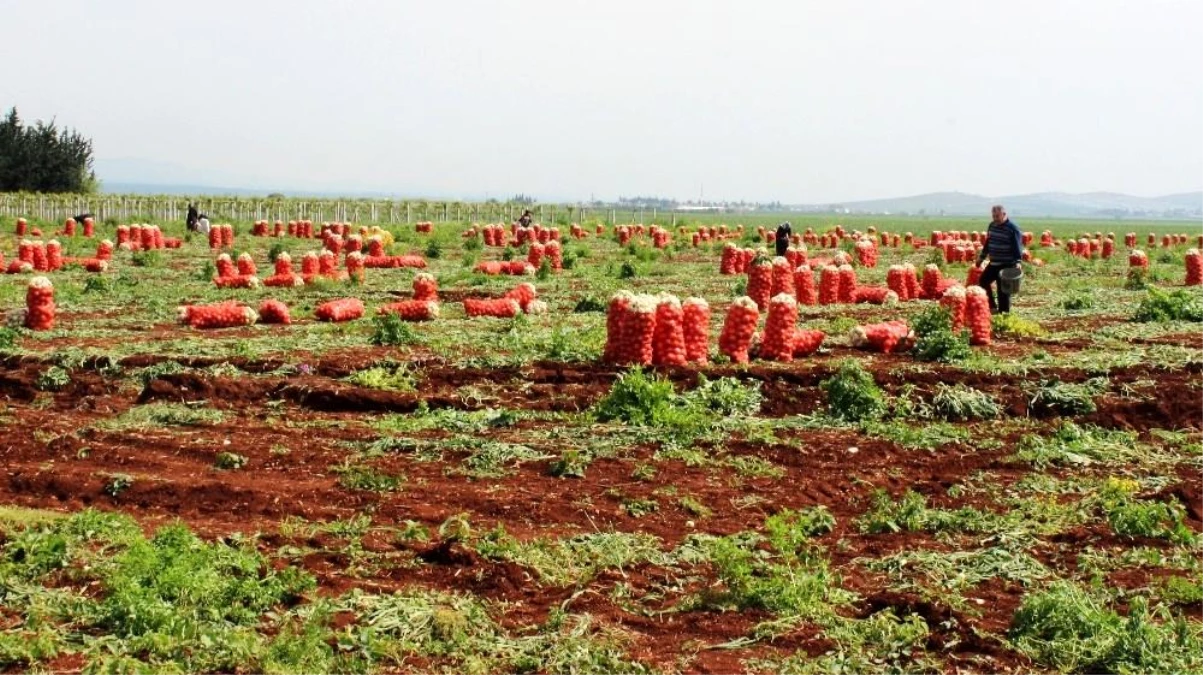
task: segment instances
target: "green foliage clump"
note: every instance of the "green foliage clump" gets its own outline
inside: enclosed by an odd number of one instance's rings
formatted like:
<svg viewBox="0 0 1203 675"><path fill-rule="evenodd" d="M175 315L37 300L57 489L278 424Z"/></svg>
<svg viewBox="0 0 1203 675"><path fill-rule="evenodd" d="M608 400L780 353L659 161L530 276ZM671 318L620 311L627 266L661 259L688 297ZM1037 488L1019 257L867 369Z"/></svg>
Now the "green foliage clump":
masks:
<svg viewBox="0 0 1203 675"><path fill-rule="evenodd" d="M993 335L999 337L1006 337L1022 339L1038 338L1047 335L1046 331L1035 321L1024 319L1014 314L1008 313L1000 313L992 316L991 322Z"/></svg>
<svg viewBox="0 0 1203 675"><path fill-rule="evenodd" d="M376 492L393 492L400 488L405 477L382 473L370 467L352 465L335 468L335 472L339 475L339 484L346 489Z"/></svg>
<svg viewBox="0 0 1203 675"><path fill-rule="evenodd" d="M1095 305L1095 297L1086 292L1078 291L1069 294L1057 304L1062 309L1070 311L1078 311L1092 309Z"/></svg>
<svg viewBox="0 0 1203 675"><path fill-rule="evenodd" d="M207 282L212 282L214 276L216 276L216 270L214 262L211 260L206 260L196 274L196 280Z"/></svg>
<svg viewBox="0 0 1203 675"><path fill-rule="evenodd" d="M951 315L947 308L937 305L926 310L917 316L914 322L914 331L917 339L911 353L920 361L952 362L964 359L971 355L968 331L963 330L958 333L953 331Z"/></svg>
<svg viewBox="0 0 1203 675"><path fill-rule="evenodd" d="M1136 436L1130 432L1112 431L1090 426L1080 426L1070 421L1065 421L1049 436L1035 434L1027 436L1020 441L1017 458L1031 463L1041 469L1052 466L1088 465L1097 462L1119 462L1135 454Z"/></svg>
<svg viewBox="0 0 1203 675"><path fill-rule="evenodd" d="M607 311L607 307L605 303L592 297L585 297L578 301L573 310L574 313L588 313L599 312L603 313Z"/></svg>
<svg viewBox="0 0 1203 675"><path fill-rule="evenodd" d="M1147 295L1141 302L1132 318L1135 322L1157 322L1180 321L1203 322L1203 296L1186 289L1178 289L1171 291L1165 291L1151 286L1147 291Z"/></svg>
<svg viewBox="0 0 1203 675"><path fill-rule="evenodd" d="M373 330L370 342L375 345L392 346L410 345L419 343L421 339L413 328L394 313L389 313L373 317Z"/></svg>
<svg viewBox="0 0 1203 675"><path fill-rule="evenodd" d="M379 390L410 393L416 391L416 377L410 369L404 366L396 366L384 365L358 371L347 377L345 381L356 385Z"/></svg>
<svg viewBox="0 0 1203 675"><path fill-rule="evenodd" d="M1124 289L1132 291L1146 290L1151 287L1151 282L1156 280L1154 274L1150 274L1148 270L1142 267L1130 267L1125 280Z"/></svg>
<svg viewBox="0 0 1203 675"><path fill-rule="evenodd" d="M1150 610L1147 599L1139 596L1131 598L1127 617L1106 606L1101 600L1072 582L1059 580L1043 591L1027 595L1013 618L1008 635L1015 646L1039 664L1066 672L1199 672L1203 667L1203 642L1199 628L1182 618L1171 616L1165 607Z"/></svg>
<svg viewBox="0 0 1203 675"><path fill-rule="evenodd" d="M885 490L878 490L874 493L872 507L859 519L861 530L870 533L914 531L942 532L946 531L979 532L988 530L993 523L991 515L971 507L949 510L929 507L925 496L908 489L898 501L893 501Z"/></svg>
<svg viewBox="0 0 1203 675"><path fill-rule="evenodd" d="M949 421L968 421L997 418L1001 413L1001 409L995 400L988 394L962 384L950 385L940 383L931 405L935 414Z"/></svg>
<svg viewBox="0 0 1203 675"><path fill-rule="evenodd" d="M638 276L638 272L635 266L629 261L624 261L620 268L618 278L621 279L631 279Z"/></svg>
<svg viewBox="0 0 1203 675"><path fill-rule="evenodd" d="M678 394L669 380L646 373L637 367L620 375L605 398L595 406L594 415L600 421L621 421L628 424L655 427L686 435L701 433L733 416L750 415L758 412L761 400L760 388L746 386L733 378L722 378L711 381L701 375L699 387L685 394Z"/></svg>
<svg viewBox="0 0 1203 675"><path fill-rule="evenodd" d="M1035 387L1028 406L1033 409L1047 409L1062 415L1080 415L1093 413L1096 409L1093 398L1106 388L1106 379L1097 378L1081 383L1075 383L1055 381L1045 381Z"/></svg>
<svg viewBox="0 0 1203 675"><path fill-rule="evenodd" d="M274 264L280 255L286 252L287 249L284 243L277 241L272 244L268 253L268 258L270 262Z"/></svg>
<svg viewBox="0 0 1203 675"><path fill-rule="evenodd" d="M830 571L828 563L817 548L804 542L803 529L792 530L789 516L773 524L772 555L766 556L756 546L760 540L756 535L739 534L709 540L706 547L709 558L725 590L721 592L706 591L704 604L722 606L733 606L743 609L761 609L797 617L828 616L835 605L841 604L847 599L838 587L838 577Z"/></svg>
<svg viewBox="0 0 1203 675"><path fill-rule="evenodd" d="M852 422L865 421L881 417L886 411L887 406L883 392L876 384L871 373L863 369L858 361L849 359L844 361L835 375L823 381L820 385L827 397L828 411L832 416Z"/></svg>
<svg viewBox="0 0 1203 675"><path fill-rule="evenodd" d="M1101 490L1100 501L1108 521L1117 535L1163 538L1179 544L1193 545L1198 537L1185 523L1185 510L1180 503L1138 500L1133 497L1136 486L1133 482L1113 479L1109 479Z"/></svg>
<svg viewBox="0 0 1203 675"><path fill-rule="evenodd" d="M131 264L136 267L155 268L163 267L163 256L158 250L148 250L146 251L136 251L131 254Z"/></svg>
<svg viewBox="0 0 1203 675"><path fill-rule="evenodd" d="M249 461L245 455L231 452L219 452L215 458L214 466L219 469L224 470L235 470L243 468Z"/></svg>
<svg viewBox="0 0 1203 675"><path fill-rule="evenodd" d="M599 421L621 421L629 424L649 426L670 426L677 421L682 407L671 382L666 379L647 374L641 368L634 368L619 376L607 396L597 404L594 412Z"/></svg>
<svg viewBox="0 0 1203 675"><path fill-rule="evenodd" d="M19 329L8 326L0 326L0 350L11 350L15 345L16 339L20 333Z"/></svg>
<svg viewBox="0 0 1203 675"><path fill-rule="evenodd" d="M111 288L111 284L108 277L100 275L92 275L87 278L84 285L83 292L88 293L106 294L110 292Z"/></svg>
<svg viewBox="0 0 1203 675"><path fill-rule="evenodd" d="M1173 576L1168 578L1163 582L1160 592L1161 597L1167 602L1174 604L1185 605L1197 604L1203 602L1203 584L1197 579L1193 580L1185 577Z"/></svg>
<svg viewBox="0 0 1203 675"><path fill-rule="evenodd" d="M568 477L583 478L587 469L593 458L588 451L574 448L570 448L563 451L559 457L550 464L549 471L550 475L564 478Z"/></svg>
<svg viewBox="0 0 1203 675"><path fill-rule="evenodd" d="M47 391L54 392L59 391L68 386L71 382L71 376L69 371L59 366L51 366L39 374L35 382L36 388L41 391Z"/></svg>
<svg viewBox="0 0 1203 675"><path fill-rule="evenodd" d="M437 240L431 240L428 244L424 251L426 257L433 260L441 258L442 252L442 248L440 244Z"/></svg>
<svg viewBox="0 0 1203 675"><path fill-rule="evenodd" d="M755 415L759 412L763 398L760 388L757 384L746 385L734 378L729 377L712 380L699 373L697 387L686 393L683 397L686 403L699 409L724 417Z"/></svg>
<svg viewBox="0 0 1203 675"><path fill-rule="evenodd" d="M810 539L829 533L834 529L836 522L835 518L825 506L819 506L798 510L786 509L766 519L765 527L769 541L777 551L794 553L801 549Z"/></svg>

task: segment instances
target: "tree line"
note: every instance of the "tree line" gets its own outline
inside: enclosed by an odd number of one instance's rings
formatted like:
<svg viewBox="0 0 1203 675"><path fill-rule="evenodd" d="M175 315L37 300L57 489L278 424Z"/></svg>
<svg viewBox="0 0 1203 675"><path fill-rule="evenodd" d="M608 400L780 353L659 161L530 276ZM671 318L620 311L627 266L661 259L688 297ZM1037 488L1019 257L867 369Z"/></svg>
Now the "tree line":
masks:
<svg viewBox="0 0 1203 675"><path fill-rule="evenodd" d="M95 192L99 184L92 169L93 161L92 141L73 129L58 128L54 120L46 122L40 120L31 125L24 124L13 106L0 123L0 191L6 192L81 193Z"/></svg>

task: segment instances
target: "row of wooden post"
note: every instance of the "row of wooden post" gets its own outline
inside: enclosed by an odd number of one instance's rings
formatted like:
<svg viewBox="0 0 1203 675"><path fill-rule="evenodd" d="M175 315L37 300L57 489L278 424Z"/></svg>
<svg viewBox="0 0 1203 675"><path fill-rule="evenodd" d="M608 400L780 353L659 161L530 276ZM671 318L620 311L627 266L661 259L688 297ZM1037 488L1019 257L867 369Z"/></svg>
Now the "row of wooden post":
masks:
<svg viewBox="0 0 1203 675"><path fill-rule="evenodd" d="M287 220L309 220L317 222L392 223L412 223L418 221L449 222L511 222L517 220L526 206L519 204L450 203L440 202L399 202L384 200L345 201L320 199L301 201L245 200L214 197L153 197L133 195L55 195L0 193L0 216L58 220L89 212L99 221L110 219L126 222L142 219L153 222L184 221L189 203L195 203L199 211L216 221ZM571 222L592 222L603 220L610 223L625 222L642 223L649 214L653 222L659 215L657 208L647 211L640 209L625 210L555 205L532 206L536 221L553 224L558 216L566 215ZM677 218L674 212L671 223L675 226Z"/></svg>

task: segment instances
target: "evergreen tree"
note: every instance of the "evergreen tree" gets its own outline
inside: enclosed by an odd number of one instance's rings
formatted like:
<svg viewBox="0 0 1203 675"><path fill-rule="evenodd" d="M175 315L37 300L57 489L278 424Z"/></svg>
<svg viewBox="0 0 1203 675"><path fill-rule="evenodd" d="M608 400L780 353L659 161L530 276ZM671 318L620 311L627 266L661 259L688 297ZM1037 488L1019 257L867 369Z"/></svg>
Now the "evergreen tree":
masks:
<svg viewBox="0 0 1203 675"><path fill-rule="evenodd" d="M92 141L71 129L58 129L53 120L48 123L40 121L31 126L24 125L14 106L0 123L0 191L59 192L91 192L97 189L97 180L92 170L93 156Z"/></svg>

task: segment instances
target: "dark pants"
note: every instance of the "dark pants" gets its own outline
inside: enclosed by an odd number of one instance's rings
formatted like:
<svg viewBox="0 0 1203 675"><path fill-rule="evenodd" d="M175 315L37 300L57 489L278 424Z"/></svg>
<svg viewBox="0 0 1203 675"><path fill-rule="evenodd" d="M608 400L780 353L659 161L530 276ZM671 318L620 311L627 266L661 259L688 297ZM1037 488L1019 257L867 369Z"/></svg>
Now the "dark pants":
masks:
<svg viewBox="0 0 1203 675"><path fill-rule="evenodd" d="M999 280L1001 271L1005 269L1014 269L1017 263L1001 264L990 263L983 272L978 283L985 291L987 295L990 309L992 314L999 313L1009 313L1011 306L1011 296L999 290L997 304L992 286Z"/></svg>

